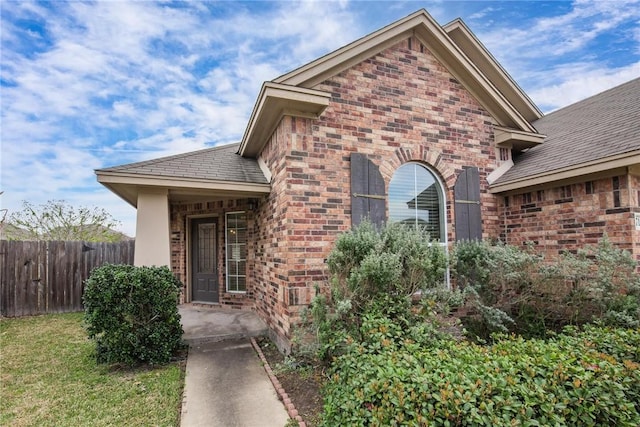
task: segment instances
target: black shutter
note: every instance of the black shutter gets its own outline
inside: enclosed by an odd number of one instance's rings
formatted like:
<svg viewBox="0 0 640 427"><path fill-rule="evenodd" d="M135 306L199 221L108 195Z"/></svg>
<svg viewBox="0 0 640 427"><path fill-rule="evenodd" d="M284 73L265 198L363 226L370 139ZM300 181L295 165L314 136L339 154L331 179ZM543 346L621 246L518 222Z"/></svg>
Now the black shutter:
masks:
<svg viewBox="0 0 640 427"><path fill-rule="evenodd" d="M478 240L482 239L482 230L480 200L480 192L479 173L477 167L468 167L463 170L458 177L454 188L455 208L455 220L456 240Z"/></svg>
<svg viewBox="0 0 640 427"><path fill-rule="evenodd" d="M381 226L386 220L385 209L384 181L377 166L364 155L359 153L351 153L351 206L352 226L358 225L364 218L368 218L374 225Z"/></svg>

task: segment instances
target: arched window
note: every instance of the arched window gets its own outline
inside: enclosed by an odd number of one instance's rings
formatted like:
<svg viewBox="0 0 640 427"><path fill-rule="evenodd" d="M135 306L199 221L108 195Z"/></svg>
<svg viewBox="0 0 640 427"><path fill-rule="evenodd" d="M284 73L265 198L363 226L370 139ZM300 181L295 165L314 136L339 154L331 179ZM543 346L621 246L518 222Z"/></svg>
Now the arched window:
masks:
<svg viewBox="0 0 640 427"><path fill-rule="evenodd" d="M426 228L432 239L445 243L444 197L441 184L433 173L425 167L416 163L408 163L401 166L394 174L389 185L389 220L395 222L400 222Z"/></svg>

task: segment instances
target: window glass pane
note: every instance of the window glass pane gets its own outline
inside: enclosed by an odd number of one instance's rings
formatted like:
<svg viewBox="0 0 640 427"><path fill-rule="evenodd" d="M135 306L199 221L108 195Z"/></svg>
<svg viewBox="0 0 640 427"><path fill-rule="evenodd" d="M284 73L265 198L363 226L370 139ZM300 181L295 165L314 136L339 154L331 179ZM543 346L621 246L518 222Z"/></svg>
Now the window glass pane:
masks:
<svg viewBox="0 0 640 427"><path fill-rule="evenodd" d="M244 277L238 277L237 280L237 291L246 291L246 278Z"/></svg>
<svg viewBox="0 0 640 427"><path fill-rule="evenodd" d="M432 238L442 240L444 239L444 225L442 219L443 210L441 188L434 175L426 168L418 164L409 163L402 166L396 171L390 183L389 190L389 211L390 221L401 222L415 226L426 227Z"/></svg>
<svg viewBox="0 0 640 427"><path fill-rule="evenodd" d="M233 292L242 292L246 291L246 279L247 235L246 228L247 226L246 215L243 211L242 213L231 213L227 214L226 223L226 248L227 280L227 290Z"/></svg>

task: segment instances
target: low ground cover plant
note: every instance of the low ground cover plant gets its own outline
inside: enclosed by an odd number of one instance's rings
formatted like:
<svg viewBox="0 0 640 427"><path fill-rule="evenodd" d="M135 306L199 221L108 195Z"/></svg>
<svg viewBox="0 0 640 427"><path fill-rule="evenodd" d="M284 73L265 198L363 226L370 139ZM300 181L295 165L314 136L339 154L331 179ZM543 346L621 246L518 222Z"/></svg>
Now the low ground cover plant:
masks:
<svg viewBox="0 0 640 427"><path fill-rule="evenodd" d="M601 425L640 426L640 365L637 361L637 351L626 345L625 340L638 344L640 336L639 330L622 330L613 333L620 339L606 339L613 331L594 327L578 333L574 331L545 340L503 335L495 338L495 344L484 346L466 341L434 340L427 347L404 337L400 340L386 334L383 339L379 321L378 338L352 345L346 353L335 359L331 378L325 390L325 410L322 425L412 426L433 425L470 426L475 425L500 426L571 425L596 426Z"/></svg>
<svg viewBox="0 0 640 427"><path fill-rule="evenodd" d="M168 267L137 267L129 265L105 265L94 270L86 282L83 298L88 335L96 344L96 355L99 362L131 365L142 364L163 364L169 362L171 358L182 346L182 336L183 332L177 305L179 295L180 283Z"/></svg>

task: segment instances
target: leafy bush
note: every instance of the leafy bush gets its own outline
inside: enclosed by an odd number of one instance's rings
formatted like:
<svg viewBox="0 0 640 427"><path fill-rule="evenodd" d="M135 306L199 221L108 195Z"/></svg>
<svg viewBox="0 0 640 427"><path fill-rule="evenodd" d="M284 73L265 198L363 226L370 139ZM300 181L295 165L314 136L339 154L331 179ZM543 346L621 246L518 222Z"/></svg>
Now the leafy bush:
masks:
<svg viewBox="0 0 640 427"><path fill-rule="evenodd" d="M177 307L180 284L168 267L136 267L128 265L105 265L93 270L86 283L83 299L85 310L85 319L89 336L96 342L97 361L107 363L120 363L131 365L139 363L158 364L167 363L176 350L182 346L181 338L183 332Z"/></svg>
<svg viewBox="0 0 640 427"><path fill-rule="evenodd" d="M365 221L350 231L339 236L328 258L329 269L332 275L329 295L320 294L314 299L294 332L294 350L298 356L307 357L317 356L326 361L343 352L349 342L356 342L365 338L361 328L364 317L372 313L389 319L406 330L411 326L425 321L424 315L412 309L411 301L417 292L443 287L447 262L443 248L430 240L427 231L400 224L389 224L378 230L370 223Z"/></svg>
<svg viewBox="0 0 640 427"><path fill-rule="evenodd" d="M407 426L436 425L464 426L479 425L503 426L526 425L592 425L636 426L640 424L640 364L625 357L634 351L624 343L626 339L636 344L640 338L640 330L613 331L591 327L583 331L574 330L545 341L504 336L497 337L494 345L486 347L463 341L432 339L429 346L398 337L399 331L379 319L367 326L371 328L366 342L351 345L348 352L336 359L330 380L325 390L323 425L378 426L402 425ZM613 333L614 339L606 339Z"/></svg>
<svg viewBox="0 0 640 427"><path fill-rule="evenodd" d="M605 237L597 247L586 247L575 254L567 252L555 260L545 260L528 246L523 249L507 245L473 241L457 243L452 254L452 271L454 280L463 293L465 302L460 312L466 327L474 334L486 339L494 331L511 331L527 336L545 336L548 330L560 331L565 325L579 325L595 321L614 326L637 328L640 324L640 278L635 270L636 264L629 252L618 249Z"/></svg>
<svg viewBox="0 0 640 427"><path fill-rule="evenodd" d="M431 241L427 231L398 223L387 224L378 231L370 222L365 221L350 231L340 235L335 243L335 247L328 257L328 264L332 277L332 296L338 299L349 300L355 309L361 309L370 301L381 295L410 296L421 290L433 288L443 283L446 266L446 257L440 245Z"/></svg>

